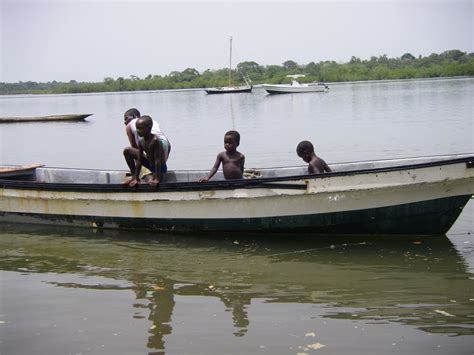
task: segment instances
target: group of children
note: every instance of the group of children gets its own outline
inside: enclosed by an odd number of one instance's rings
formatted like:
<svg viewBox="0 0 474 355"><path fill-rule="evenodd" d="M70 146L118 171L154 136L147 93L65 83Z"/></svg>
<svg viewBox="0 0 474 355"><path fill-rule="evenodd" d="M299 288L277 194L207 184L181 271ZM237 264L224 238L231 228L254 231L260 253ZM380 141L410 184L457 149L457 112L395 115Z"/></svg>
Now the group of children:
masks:
<svg viewBox="0 0 474 355"><path fill-rule="evenodd" d="M126 126L126 132L131 146L125 148L123 153L131 174L131 178L125 182L131 187L136 186L140 180L140 173L143 167L149 170L150 176L146 180L150 186L155 187L160 183L162 174L167 172L167 167L166 163L171 149L171 145L168 139L161 130L158 123L147 115L141 116L137 109L133 108L128 110L124 113L124 122ZM218 170L221 164L225 179L243 179L245 158L243 154L237 151L240 141L240 135L236 130L232 130L225 133L224 138L224 151L218 154L214 165L206 177L199 180L199 182L206 182L213 177ZM331 172L331 170L324 160L316 156L312 143L305 140L298 144L296 150L297 155L305 161L308 165L308 174L317 174L327 172Z"/></svg>

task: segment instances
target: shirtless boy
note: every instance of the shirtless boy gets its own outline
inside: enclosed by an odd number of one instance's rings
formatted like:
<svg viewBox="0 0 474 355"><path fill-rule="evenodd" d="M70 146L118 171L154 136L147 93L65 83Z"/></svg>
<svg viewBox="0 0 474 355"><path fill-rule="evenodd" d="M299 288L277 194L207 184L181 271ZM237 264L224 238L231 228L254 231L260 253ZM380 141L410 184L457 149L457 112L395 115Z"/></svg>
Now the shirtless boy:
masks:
<svg viewBox="0 0 474 355"><path fill-rule="evenodd" d="M136 125L137 121L141 116L139 111L135 108L131 108L124 113L124 123L126 127L126 132L130 145L125 148L123 152L126 162L130 170L134 169L135 167L139 152L139 142L140 138L137 131ZM169 140L161 130L159 124L154 120L152 120L152 128L151 133L158 136L161 140L163 144L165 152L165 157L164 164L167 161L171 148ZM148 169L150 169L150 164L146 159L142 161L142 165ZM161 168L166 167L166 164Z"/></svg>
<svg viewBox="0 0 474 355"><path fill-rule="evenodd" d="M245 156L236 150L240 143L240 134L236 131L228 131L224 137L224 145L225 151L218 154L214 165L209 173L206 177L199 180L199 182L206 182L213 177L219 168L220 164L222 163L223 174L226 179L242 179L244 170Z"/></svg>
<svg viewBox="0 0 474 355"><path fill-rule="evenodd" d="M301 141L298 145L296 149L297 155L305 161L308 165L308 174L317 174L327 172L331 172L331 170L324 160L315 155L313 144L308 141Z"/></svg>
<svg viewBox="0 0 474 355"><path fill-rule="evenodd" d="M137 120L136 127L139 138L138 151L138 155L136 160L130 168L132 178L128 184L131 188L138 184L140 171L144 161L148 161L149 166L152 173L151 179L147 182L151 187L155 187L159 184L161 177L161 173L166 171L162 168L166 166L166 158L165 151L162 139L158 136L152 133L153 121L150 116L144 115Z"/></svg>

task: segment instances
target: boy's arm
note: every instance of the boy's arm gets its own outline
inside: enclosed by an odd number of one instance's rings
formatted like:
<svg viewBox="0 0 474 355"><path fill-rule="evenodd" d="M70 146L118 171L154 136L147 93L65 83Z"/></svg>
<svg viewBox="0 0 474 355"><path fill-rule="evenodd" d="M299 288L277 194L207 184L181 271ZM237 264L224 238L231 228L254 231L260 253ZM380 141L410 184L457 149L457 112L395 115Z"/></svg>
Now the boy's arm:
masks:
<svg viewBox="0 0 474 355"><path fill-rule="evenodd" d="M246 156L242 154L242 157L240 162L241 164L241 170L242 174L244 173L245 157Z"/></svg>
<svg viewBox="0 0 474 355"><path fill-rule="evenodd" d="M331 170L329 166L327 164L324 159L319 158L319 159L321 166L322 170L321 168L321 173L327 172L331 172Z"/></svg>
<svg viewBox="0 0 474 355"><path fill-rule="evenodd" d="M326 162L323 160L324 171L328 172L332 172L332 171Z"/></svg>
<svg viewBox="0 0 474 355"><path fill-rule="evenodd" d="M222 157L221 154L223 153L219 153L217 156L216 160L214 165L207 176L206 177L199 180L199 182L206 182L214 176L218 169L222 161Z"/></svg>
<svg viewBox="0 0 474 355"><path fill-rule="evenodd" d="M149 182L150 186L155 187L160 182L161 178L161 167L164 157L164 153L163 149L162 144L159 138L155 137L153 141L152 147L153 151L154 161L149 163L154 164L155 171L153 172L151 181Z"/></svg>
<svg viewBox="0 0 474 355"><path fill-rule="evenodd" d="M135 167L135 171L131 179L128 186L133 187L137 185L139 181L139 176L141 171L143 155L143 150L140 144L138 148L139 149L139 153L137 158Z"/></svg>

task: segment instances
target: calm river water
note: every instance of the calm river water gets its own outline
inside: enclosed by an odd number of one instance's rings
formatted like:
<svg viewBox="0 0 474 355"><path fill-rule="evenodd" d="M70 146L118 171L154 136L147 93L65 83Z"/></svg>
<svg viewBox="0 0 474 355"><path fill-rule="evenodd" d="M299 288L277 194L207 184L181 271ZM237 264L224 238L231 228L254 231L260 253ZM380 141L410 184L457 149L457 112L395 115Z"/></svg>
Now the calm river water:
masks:
<svg viewBox="0 0 474 355"><path fill-rule="evenodd" d="M177 235L124 231L103 231L0 224L0 354L296 354L474 354L474 204L472 199L446 237L325 238L300 235L211 235ZM210 169L223 144L223 133L232 128L242 133L240 149L246 156L246 168L303 164L294 151L299 140L308 139L314 143L318 155L330 162L474 152L473 105L474 78L331 85L330 93L269 96L258 88L252 94L208 95L200 90L82 95L0 96L0 116L29 116L74 113L94 113L86 122L9 124L0 125L0 164L41 164L72 167L126 169L121 152L127 141L122 120L124 110L134 106L157 120L172 142L169 169Z"/></svg>

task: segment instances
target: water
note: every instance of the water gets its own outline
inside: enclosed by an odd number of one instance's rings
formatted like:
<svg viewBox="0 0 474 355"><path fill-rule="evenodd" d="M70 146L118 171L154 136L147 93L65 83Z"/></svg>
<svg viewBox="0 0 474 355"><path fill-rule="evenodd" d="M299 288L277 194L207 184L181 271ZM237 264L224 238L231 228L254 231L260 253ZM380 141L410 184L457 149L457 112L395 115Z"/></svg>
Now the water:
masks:
<svg viewBox="0 0 474 355"><path fill-rule="evenodd" d="M170 169L211 169L218 152L223 151L223 137L226 130L235 129L241 133L240 151L246 155L246 167L263 167L301 165L303 161L296 156L295 150L299 140L308 139L314 143L317 153L329 162L340 162L382 158L470 152L474 151L472 114L473 110L472 97L474 78L453 80L389 82L381 83L333 85L329 94L301 94L270 96L261 89L256 89L253 94L225 95L207 95L201 90L178 92L155 92L96 95L55 95L35 97L0 97L0 116L32 116L73 113L94 113L86 122L4 124L0 126L0 164L19 164L42 163L51 166L118 169L126 169L121 151L127 143L123 123L123 112L131 107L136 107L144 114L149 114L158 121L172 143L172 150L168 164Z"/></svg>
<svg viewBox="0 0 474 355"><path fill-rule="evenodd" d="M474 207L471 200L447 236L432 238L413 237L405 238L321 238L315 241L303 235L268 236L231 234L213 235L176 235L126 231L99 231L0 224L0 354L370 354L473 354L474 345L474 248L472 239ZM223 132L237 128L242 136L240 149L246 156L246 167L264 167L301 164L294 151L300 139L313 140L319 155L329 162L453 153L474 152L472 102L474 78L333 85L330 93L270 96L258 89L252 94L207 96L201 91L120 94L0 97L0 116L27 116L73 113L95 113L84 123L37 123L0 125L0 164L40 163L55 166L126 169L120 152L127 142L122 121L123 112L133 106L157 119L172 142L170 169L210 169L217 153L223 149Z"/></svg>

